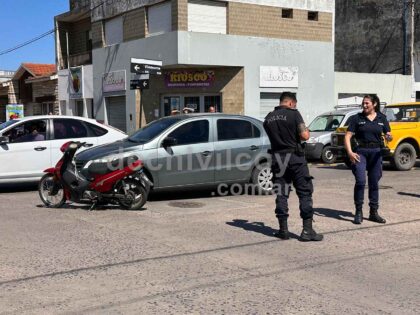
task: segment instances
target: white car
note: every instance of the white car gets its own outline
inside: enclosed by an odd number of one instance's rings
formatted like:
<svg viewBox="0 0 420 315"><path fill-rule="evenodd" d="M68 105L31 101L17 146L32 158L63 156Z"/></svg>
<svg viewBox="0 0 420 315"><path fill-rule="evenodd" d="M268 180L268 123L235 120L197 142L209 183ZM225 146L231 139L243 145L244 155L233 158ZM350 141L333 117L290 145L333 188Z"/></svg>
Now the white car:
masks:
<svg viewBox="0 0 420 315"><path fill-rule="evenodd" d="M55 165L62 155L60 148L65 142L74 140L86 142L89 146L94 146L120 140L128 136L121 131L112 127L99 123L95 120L81 117L69 116L49 116L35 116L27 117L15 120L10 120L0 125L0 183L5 183L35 181L39 180L42 175L44 170Z"/></svg>

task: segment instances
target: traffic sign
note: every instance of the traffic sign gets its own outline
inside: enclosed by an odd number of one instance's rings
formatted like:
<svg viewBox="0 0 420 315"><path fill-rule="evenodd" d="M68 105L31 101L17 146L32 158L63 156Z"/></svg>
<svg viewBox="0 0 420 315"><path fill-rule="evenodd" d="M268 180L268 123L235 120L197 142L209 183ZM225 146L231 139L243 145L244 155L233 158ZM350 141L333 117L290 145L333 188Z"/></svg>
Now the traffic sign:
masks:
<svg viewBox="0 0 420 315"><path fill-rule="evenodd" d="M141 89L141 90L145 89L149 89L149 83L150 83L148 79L143 79L145 80L130 80L130 89L132 90L137 89Z"/></svg>
<svg viewBox="0 0 420 315"><path fill-rule="evenodd" d="M131 58L131 71L132 73L143 74L156 74L161 75L161 73L162 61L154 60L143 59Z"/></svg>

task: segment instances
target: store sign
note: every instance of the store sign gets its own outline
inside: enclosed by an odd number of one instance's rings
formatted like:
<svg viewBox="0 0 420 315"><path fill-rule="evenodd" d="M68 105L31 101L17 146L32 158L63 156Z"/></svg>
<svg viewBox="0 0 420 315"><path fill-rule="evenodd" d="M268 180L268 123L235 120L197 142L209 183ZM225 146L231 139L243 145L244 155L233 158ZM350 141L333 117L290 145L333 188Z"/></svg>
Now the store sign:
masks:
<svg viewBox="0 0 420 315"><path fill-rule="evenodd" d="M126 73L126 70L116 71L103 74L103 92L109 92L122 91L126 90Z"/></svg>
<svg viewBox="0 0 420 315"><path fill-rule="evenodd" d="M6 105L6 119L7 121L13 119L23 118L24 116L24 105L20 104L8 104L10 105Z"/></svg>
<svg viewBox="0 0 420 315"><path fill-rule="evenodd" d="M211 70L204 70L202 71L173 71L165 73L165 83L166 87L171 88L183 88L204 87L210 87L214 83L215 79L215 72Z"/></svg>
<svg viewBox="0 0 420 315"><path fill-rule="evenodd" d="M298 88L298 67L291 67L269 66L260 66L260 87L267 87L272 88L277 87Z"/></svg>
<svg viewBox="0 0 420 315"><path fill-rule="evenodd" d="M69 98L72 99L82 99L83 97L83 90L82 86L83 78L83 72L82 67L73 67L75 68L70 68L69 75Z"/></svg>

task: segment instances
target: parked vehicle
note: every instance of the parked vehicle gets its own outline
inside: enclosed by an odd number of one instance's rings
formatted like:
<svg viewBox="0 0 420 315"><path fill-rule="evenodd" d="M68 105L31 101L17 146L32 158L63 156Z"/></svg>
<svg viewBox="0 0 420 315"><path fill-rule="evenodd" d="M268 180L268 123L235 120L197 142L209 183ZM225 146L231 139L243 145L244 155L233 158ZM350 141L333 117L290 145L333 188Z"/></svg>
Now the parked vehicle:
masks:
<svg viewBox="0 0 420 315"><path fill-rule="evenodd" d="M337 109L333 111L323 113L315 118L308 127L311 135L310 139L305 143L305 154L308 159L315 160L321 160L325 163L330 164L335 162L339 156L332 150L331 143L331 135L337 128L347 126L350 117L362 111L359 104L354 106L344 106L343 108L337 107Z"/></svg>
<svg viewBox="0 0 420 315"><path fill-rule="evenodd" d="M38 189L41 200L47 207L60 207L64 204L66 200L81 203L91 204L91 210L98 204L118 204L125 209L136 210L140 209L146 202L150 189L151 183L142 171L142 163L137 157L133 156L124 160L123 165L114 168L111 164L107 169L88 168L87 172L81 173L77 170L73 161L75 154L78 149L86 146L87 142L71 142L64 143L60 150L63 154L62 158L58 161L56 166L45 170L45 174L40 180Z"/></svg>
<svg viewBox="0 0 420 315"><path fill-rule="evenodd" d="M420 124L419 120L420 114L420 102L412 102L408 103L403 103L386 105L383 112L389 120L393 137L392 141L385 143L390 150L390 155L383 159L389 160L396 169L401 171L410 170L415 164L416 160L420 155ZM337 155L346 158L347 156L344 146L344 137L347 127L343 127L338 129L332 136L332 141L333 149ZM350 165L348 160L347 158L346 164Z"/></svg>
<svg viewBox="0 0 420 315"><path fill-rule="evenodd" d="M76 164L79 171L94 165L101 167L106 160L120 159L135 153L144 163L144 171L154 185L153 190L168 189L181 189L192 187L214 186L220 184L246 183L251 182L260 192L269 193L272 188L272 177L271 168L267 158L267 151L271 145L263 128L262 121L246 116L212 113L214 114L194 114L170 116L152 122L124 140L86 150L76 156Z"/></svg>
<svg viewBox="0 0 420 315"><path fill-rule="evenodd" d="M88 146L94 146L111 142L125 138L127 135L120 131L112 127L101 124L92 119L69 116L35 116L27 117L15 120L10 120L0 125L0 183L32 181L37 181L42 177L44 169L52 167L61 157L60 147L69 140L82 141L86 142Z"/></svg>

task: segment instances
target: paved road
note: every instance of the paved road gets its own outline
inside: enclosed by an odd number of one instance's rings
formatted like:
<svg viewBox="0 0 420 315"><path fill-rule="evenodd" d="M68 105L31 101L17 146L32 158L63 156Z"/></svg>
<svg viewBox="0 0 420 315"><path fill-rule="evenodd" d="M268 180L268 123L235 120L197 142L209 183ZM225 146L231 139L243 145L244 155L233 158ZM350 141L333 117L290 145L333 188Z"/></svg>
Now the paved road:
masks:
<svg viewBox="0 0 420 315"><path fill-rule="evenodd" d="M398 172L386 170L381 185L382 213L390 223L380 225L366 221L360 226L352 225L352 174L340 165L332 167L312 166L311 171L315 178L316 228L325 233L325 241L318 243L302 243L296 240L283 241L270 237L277 225L273 212L274 196L212 196L210 192L178 193L153 195L143 211L123 211L113 208L89 212L82 208L71 206L66 209L49 209L42 207L33 186L13 187L0 195L0 314L138 314L157 313L180 314L184 313L253 314L418 314L420 306L420 171ZM294 195L291 199L290 228L296 235L300 233L301 225L297 209L297 200Z"/></svg>

